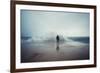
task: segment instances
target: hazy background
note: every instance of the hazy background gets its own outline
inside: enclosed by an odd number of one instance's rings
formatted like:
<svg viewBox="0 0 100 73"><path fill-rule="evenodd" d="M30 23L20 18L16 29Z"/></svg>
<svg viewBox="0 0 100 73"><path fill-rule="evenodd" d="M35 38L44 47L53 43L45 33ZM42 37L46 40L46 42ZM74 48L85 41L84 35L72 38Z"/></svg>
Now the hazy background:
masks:
<svg viewBox="0 0 100 73"><path fill-rule="evenodd" d="M49 11L43 11L27 10L21 10L21 36L28 36L34 38L32 39L37 39L38 37L42 37L42 39L47 37L56 36L58 33L58 35L67 36L67 37L69 36L73 37L72 36L74 37L81 36L83 37L84 35L85 37L89 36L89 19L90 21L89 17L90 17L89 13L78 13L72 12L74 13L70 12L63 12L57 11L59 12Z"/></svg>

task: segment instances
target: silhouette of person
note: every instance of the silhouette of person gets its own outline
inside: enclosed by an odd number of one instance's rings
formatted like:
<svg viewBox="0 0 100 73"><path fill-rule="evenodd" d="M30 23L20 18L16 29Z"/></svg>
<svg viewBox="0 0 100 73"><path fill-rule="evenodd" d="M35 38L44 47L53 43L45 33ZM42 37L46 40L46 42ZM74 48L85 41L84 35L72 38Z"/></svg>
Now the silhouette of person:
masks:
<svg viewBox="0 0 100 73"><path fill-rule="evenodd" d="M59 46L60 38L58 34L56 37L56 40L57 46L56 50L59 50Z"/></svg>
<svg viewBox="0 0 100 73"><path fill-rule="evenodd" d="M59 35L56 36L57 43L59 43Z"/></svg>

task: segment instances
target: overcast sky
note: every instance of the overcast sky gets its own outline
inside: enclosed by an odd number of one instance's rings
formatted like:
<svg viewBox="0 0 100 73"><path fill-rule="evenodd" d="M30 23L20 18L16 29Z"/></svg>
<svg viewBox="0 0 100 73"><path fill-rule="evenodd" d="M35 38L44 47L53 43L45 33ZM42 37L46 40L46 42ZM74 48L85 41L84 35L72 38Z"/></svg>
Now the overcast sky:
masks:
<svg viewBox="0 0 100 73"><path fill-rule="evenodd" d="M27 10L21 10L21 32L22 36L33 36L31 37L38 36L48 36L48 35L50 36L60 34L58 35L69 36L89 36L89 26L90 22L89 24L90 17L89 13L84 13L68 12L62 12L58 11L60 12L48 11L43 11Z"/></svg>

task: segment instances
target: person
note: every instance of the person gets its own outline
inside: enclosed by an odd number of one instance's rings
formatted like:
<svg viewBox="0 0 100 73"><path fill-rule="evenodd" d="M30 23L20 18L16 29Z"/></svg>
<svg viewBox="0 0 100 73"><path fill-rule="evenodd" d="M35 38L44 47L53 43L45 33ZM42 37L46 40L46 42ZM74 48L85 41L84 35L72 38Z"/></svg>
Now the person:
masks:
<svg viewBox="0 0 100 73"><path fill-rule="evenodd" d="M59 46L60 38L58 34L56 37L57 49L56 47L57 51L59 50Z"/></svg>
<svg viewBox="0 0 100 73"><path fill-rule="evenodd" d="M59 35L56 36L57 43L59 43Z"/></svg>

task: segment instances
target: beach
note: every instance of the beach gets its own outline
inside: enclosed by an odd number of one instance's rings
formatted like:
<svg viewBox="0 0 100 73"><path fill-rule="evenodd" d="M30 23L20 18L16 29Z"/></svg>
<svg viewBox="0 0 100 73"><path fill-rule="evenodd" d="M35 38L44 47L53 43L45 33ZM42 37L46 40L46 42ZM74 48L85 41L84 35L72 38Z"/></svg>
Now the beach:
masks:
<svg viewBox="0 0 100 73"><path fill-rule="evenodd" d="M22 45L21 48L21 61L22 63L31 62L40 62L55 61L63 61L78 60L85 60L89 59L89 44L84 43L76 41L70 40L59 44L59 46L57 46L57 43L53 41L39 42L40 41L36 42L32 42L34 41L28 42L22 42L21 45Z"/></svg>

